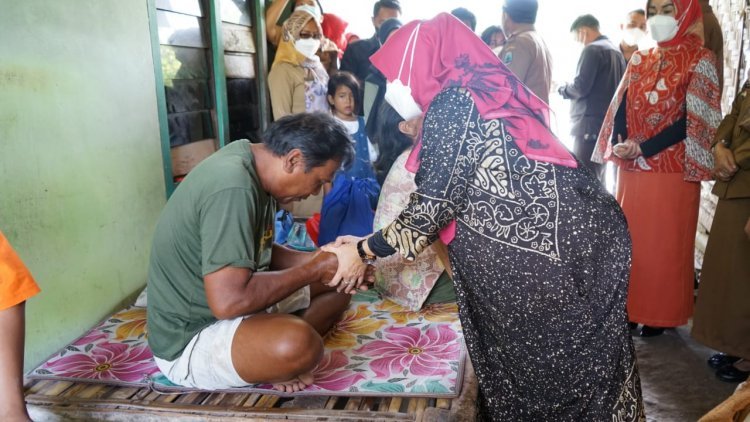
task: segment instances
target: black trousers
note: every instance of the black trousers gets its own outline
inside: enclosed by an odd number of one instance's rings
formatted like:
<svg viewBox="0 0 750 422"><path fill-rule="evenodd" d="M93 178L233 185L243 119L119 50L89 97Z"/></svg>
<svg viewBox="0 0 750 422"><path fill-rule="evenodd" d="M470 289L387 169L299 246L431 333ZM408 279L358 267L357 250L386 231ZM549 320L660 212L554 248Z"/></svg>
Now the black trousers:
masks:
<svg viewBox="0 0 750 422"><path fill-rule="evenodd" d="M590 160L597 141L598 133L596 134L587 134L574 136L574 146L573 151L577 158L589 168L595 175L601 183L604 183L606 165L596 163Z"/></svg>

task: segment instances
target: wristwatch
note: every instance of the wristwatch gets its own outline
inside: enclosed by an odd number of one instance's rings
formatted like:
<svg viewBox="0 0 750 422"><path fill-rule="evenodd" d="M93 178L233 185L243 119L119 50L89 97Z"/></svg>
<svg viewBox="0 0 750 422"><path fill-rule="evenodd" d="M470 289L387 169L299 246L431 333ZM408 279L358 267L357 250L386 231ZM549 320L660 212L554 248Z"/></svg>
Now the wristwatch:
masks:
<svg viewBox="0 0 750 422"><path fill-rule="evenodd" d="M370 265L374 264L374 263L378 256L367 254L363 247L363 243L368 239L363 239L358 241L356 245L357 251L361 259L364 264Z"/></svg>

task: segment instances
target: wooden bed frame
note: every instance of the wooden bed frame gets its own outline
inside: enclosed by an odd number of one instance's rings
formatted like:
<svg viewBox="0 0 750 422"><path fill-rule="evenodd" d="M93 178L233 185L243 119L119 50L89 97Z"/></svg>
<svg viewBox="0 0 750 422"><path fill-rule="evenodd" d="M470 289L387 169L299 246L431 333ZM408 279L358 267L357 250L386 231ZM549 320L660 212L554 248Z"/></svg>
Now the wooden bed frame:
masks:
<svg viewBox="0 0 750 422"><path fill-rule="evenodd" d="M25 385L27 406L34 421L85 420L128 421L156 420L161 421L257 421L272 420L389 421L472 421L476 419L477 381L471 364L467 357L461 394L455 399L432 398L309 396L290 398L253 393L201 393L163 394L155 392L148 388L120 387L103 384L45 380L31 380Z"/></svg>

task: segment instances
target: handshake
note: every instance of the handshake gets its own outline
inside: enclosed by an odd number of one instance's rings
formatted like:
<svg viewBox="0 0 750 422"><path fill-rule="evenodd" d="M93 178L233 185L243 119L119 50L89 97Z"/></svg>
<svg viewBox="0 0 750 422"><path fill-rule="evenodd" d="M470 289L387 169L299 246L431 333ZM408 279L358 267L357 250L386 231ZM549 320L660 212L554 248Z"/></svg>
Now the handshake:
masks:
<svg viewBox="0 0 750 422"><path fill-rule="evenodd" d="M364 262L357 251L357 242L367 238L352 236L340 236L336 241L323 246L313 259L320 267L321 271L319 280L329 287L335 287L338 292L344 292L348 294L354 294L358 290L366 290L375 282L374 267Z"/></svg>

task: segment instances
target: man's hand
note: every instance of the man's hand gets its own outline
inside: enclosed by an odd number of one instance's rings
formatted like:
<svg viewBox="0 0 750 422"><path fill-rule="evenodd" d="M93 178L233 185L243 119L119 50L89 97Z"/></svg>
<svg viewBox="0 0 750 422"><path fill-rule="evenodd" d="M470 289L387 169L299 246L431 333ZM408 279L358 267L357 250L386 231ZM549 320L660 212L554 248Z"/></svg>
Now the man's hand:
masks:
<svg viewBox="0 0 750 422"><path fill-rule="evenodd" d="M634 140L628 139L623 141L622 136L618 134L618 144L614 145L612 150L613 154L619 158L626 160L631 160L635 159L642 154L640 147Z"/></svg>
<svg viewBox="0 0 750 422"><path fill-rule="evenodd" d="M315 253L309 264L317 276L317 280L322 283L325 284L329 283L331 279L335 276L338 266L338 259L334 253L326 252L321 250Z"/></svg>
<svg viewBox="0 0 750 422"><path fill-rule="evenodd" d="M732 151L721 142L718 142L714 148L714 156L715 162L714 175L717 180L727 182L732 179L732 178L738 170Z"/></svg>

